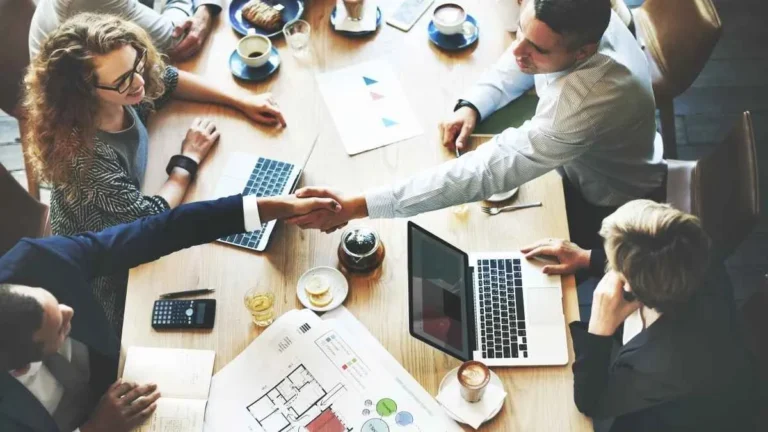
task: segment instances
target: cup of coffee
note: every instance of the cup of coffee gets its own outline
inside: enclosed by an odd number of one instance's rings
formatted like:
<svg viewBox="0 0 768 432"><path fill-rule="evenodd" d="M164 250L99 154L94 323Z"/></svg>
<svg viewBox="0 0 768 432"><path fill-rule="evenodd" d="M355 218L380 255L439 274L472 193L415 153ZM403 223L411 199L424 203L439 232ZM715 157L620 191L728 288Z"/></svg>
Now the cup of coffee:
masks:
<svg viewBox="0 0 768 432"><path fill-rule="evenodd" d="M237 52L243 63L250 67L260 67L267 63L270 57L272 49L272 44L269 38L265 36L256 34L251 28L248 35L242 38L237 45Z"/></svg>
<svg viewBox="0 0 768 432"><path fill-rule="evenodd" d="M458 379L460 386L460 393L463 399L472 403L480 401L484 394L491 377L490 369L484 364L478 361L466 361L458 368Z"/></svg>
<svg viewBox="0 0 768 432"><path fill-rule="evenodd" d="M439 32L445 35L452 35L462 33L464 30L464 24L467 18L467 13L463 7L455 3L443 3L435 8L432 21Z"/></svg>
<svg viewBox="0 0 768 432"><path fill-rule="evenodd" d="M344 6L347 12L347 16L352 20L357 21L362 19L364 7L364 0L343 0Z"/></svg>

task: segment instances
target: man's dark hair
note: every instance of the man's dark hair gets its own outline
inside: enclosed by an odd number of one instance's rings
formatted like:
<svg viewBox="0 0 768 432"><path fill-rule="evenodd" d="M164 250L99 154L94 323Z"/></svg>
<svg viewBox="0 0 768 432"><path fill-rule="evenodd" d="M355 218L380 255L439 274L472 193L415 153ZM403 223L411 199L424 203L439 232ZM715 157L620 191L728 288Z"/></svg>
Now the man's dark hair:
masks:
<svg viewBox="0 0 768 432"><path fill-rule="evenodd" d="M611 15L611 5L610 0L534 0L535 17L546 24L554 31L566 37L568 49L575 49L590 43L598 43L608 26Z"/></svg>
<svg viewBox="0 0 768 432"><path fill-rule="evenodd" d="M31 362L40 360L43 352L43 347L41 343L33 341L33 335L42 325L44 311L39 302L33 297L14 291L12 285L6 284L0 284L0 366L6 370L10 370L22 368Z"/></svg>

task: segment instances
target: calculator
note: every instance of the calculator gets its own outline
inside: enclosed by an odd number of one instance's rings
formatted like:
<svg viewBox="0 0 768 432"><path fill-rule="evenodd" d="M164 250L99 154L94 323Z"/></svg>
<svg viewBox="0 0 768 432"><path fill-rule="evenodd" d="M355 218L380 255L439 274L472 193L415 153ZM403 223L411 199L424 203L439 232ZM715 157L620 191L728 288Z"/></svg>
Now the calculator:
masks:
<svg viewBox="0 0 768 432"><path fill-rule="evenodd" d="M152 315L152 327L159 330L166 329L210 329L214 326L216 299L204 299L202 300L155 300Z"/></svg>
<svg viewBox="0 0 768 432"><path fill-rule="evenodd" d="M387 23L394 27L406 32L410 30L413 26L430 6L435 0L404 0L397 8L393 14L387 19Z"/></svg>

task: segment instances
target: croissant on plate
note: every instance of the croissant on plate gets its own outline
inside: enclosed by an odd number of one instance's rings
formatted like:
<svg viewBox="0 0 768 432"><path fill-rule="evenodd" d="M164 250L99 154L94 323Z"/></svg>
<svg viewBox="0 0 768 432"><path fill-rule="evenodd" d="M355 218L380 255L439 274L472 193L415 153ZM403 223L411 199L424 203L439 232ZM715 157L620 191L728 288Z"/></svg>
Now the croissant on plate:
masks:
<svg viewBox="0 0 768 432"><path fill-rule="evenodd" d="M259 0L251 0L243 6L242 11L243 18L255 25L271 31L275 31L281 28L282 22L281 13L271 6Z"/></svg>

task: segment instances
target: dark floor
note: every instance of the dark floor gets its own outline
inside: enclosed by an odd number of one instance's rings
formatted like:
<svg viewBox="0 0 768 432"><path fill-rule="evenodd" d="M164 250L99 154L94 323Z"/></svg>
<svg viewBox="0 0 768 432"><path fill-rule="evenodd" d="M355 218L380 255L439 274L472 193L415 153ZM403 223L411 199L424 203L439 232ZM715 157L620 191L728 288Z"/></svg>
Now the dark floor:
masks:
<svg viewBox="0 0 768 432"><path fill-rule="evenodd" d="M768 49L765 44L768 39L768 28L765 24L768 13L768 0L713 0L719 12L724 28L722 37L708 63L692 87L675 101L679 154L681 159L697 159L707 154L722 140L742 112L748 110L752 112L759 160L762 209L762 219L758 227L727 262L729 271L735 287L737 300L742 300L759 287L764 276L768 271ZM0 161L24 184L23 160L17 138L18 130L14 120L0 113ZM630 7L638 7L643 0L625 0Z"/></svg>

